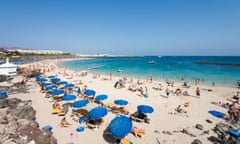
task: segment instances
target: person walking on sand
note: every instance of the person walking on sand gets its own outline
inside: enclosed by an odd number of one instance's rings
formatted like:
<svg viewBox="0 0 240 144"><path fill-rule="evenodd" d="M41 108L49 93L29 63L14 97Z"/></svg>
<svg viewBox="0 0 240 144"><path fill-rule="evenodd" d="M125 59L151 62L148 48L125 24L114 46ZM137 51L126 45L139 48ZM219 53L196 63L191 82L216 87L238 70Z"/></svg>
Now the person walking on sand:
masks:
<svg viewBox="0 0 240 144"><path fill-rule="evenodd" d="M167 96L168 97L170 93L170 89L169 91L168 86L165 91Z"/></svg>
<svg viewBox="0 0 240 144"><path fill-rule="evenodd" d="M145 87L145 92L144 97L147 98L148 98L148 90L146 86Z"/></svg>
<svg viewBox="0 0 240 144"><path fill-rule="evenodd" d="M196 93L197 98L200 98L200 88L198 87L197 86Z"/></svg>

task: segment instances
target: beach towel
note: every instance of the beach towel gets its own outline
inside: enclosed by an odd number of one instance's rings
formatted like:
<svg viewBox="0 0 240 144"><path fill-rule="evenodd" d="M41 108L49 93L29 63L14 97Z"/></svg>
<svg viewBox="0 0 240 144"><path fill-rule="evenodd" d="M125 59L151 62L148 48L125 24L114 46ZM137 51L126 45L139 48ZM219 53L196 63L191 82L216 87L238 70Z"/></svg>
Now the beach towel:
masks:
<svg viewBox="0 0 240 144"><path fill-rule="evenodd" d="M225 114L215 110L211 110L207 112L209 113L215 117L220 118L224 118Z"/></svg>

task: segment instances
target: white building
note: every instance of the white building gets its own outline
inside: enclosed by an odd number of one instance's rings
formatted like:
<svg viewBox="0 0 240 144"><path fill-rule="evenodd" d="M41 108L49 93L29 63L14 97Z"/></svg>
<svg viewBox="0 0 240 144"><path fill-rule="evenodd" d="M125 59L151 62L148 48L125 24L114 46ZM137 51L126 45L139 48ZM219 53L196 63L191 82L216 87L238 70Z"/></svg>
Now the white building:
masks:
<svg viewBox="0 0 240 144"><path fill-rule="evenodd" d="M10 63L9 64L9 60L7 57L6 62L6 63L0 65L0 75L3 75L12 76L17 74L17 65Z"/></svg>

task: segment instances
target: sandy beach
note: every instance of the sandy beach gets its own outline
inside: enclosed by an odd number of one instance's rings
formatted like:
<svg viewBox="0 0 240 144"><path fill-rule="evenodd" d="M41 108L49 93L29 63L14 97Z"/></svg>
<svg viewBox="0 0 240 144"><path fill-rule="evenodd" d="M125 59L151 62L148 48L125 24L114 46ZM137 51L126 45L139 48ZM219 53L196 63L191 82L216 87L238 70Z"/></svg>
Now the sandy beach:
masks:
<svg viewBox="0 0 240 144"><path fill-rule="evenodd" d="M150 118L150 123L138 122L133 121L133 125L141 129L145 129L146 133L144 137L137 137L130 133L125 137L135 144L141 144L139 143L150 144L160 143L167 144L189 144L195 139L199 139L205 144L212 143L207 139L211 135L216 135L212 130L217 122L224 122L226 120L214 117L207 112L210 110L216 110L227 115L227 109L217 105L211 104L211 102L227 102L232 103L226 100L230 99L238 89L234 87L210 86L190 84L191 88L183 88L183 83L174 83L174 86L168 86L166 82L162 81L146 81L146 79L141 79L142 84L140 86L145 91L146 86L148 90L148 97L141 96L140 91L133 92L128 90L129 86L138 83L136 78L131 82L130 78L126 78L125 88L115 89L113 84L123 77L112 76L111 81L109 75L104 75L96 76L90 72L85 76L81 76L81 71L74 71L59 67L58 64L61 60L46 60L32 64L36 68L46 69L43 77L54 75L66 81L73 83L82 89L86 84L88 89L92 89L96 91L96 95L104 94L108 95L108 99L104 101L104 104L109 104L118 99L123 99L128 101L128 105L126 107L129 111L129 115L136 112L138 104L151 105L155 111L147 116ZM37 120L41 127L48 125L53 126L53 135L57 140L59 144L77 144L82 143L91 144L96 143L101 144L112 143L107 140L106 132L104 132L113 118L117 115L109 111L107 115L103 118L104 122L98 128L92 129L87 128L82 132L77 132L76 128L83 125L73 120L71 110L66 114L66 120L72 124L69 128L60 127L60 122L62 117L51 113L53 101L51 98L45 98L43 93L40 91L40 87L37 83L34 78L33 78L26 83L30 86L30 93L17 93L9 95L9 97L17 97L26 100L32 100L32 105L37 112ZM176 95L170 92L170 96L166 97L166 88L173 92L178 88L182 90L182 91L187 90L190 96ZM175 111L178 105L181 105L186 113L179 113ZM182 129L186 129L197 137L194 137L180 132ZM197 86L200 88L200 98L197 98L196 93ZM201 124L203 127L203 131L195 128L196 124ZM162 86L162 90L153 89L153 87L158 87L160 83ZM75 84L80 81L84 84L78 85ZM203 134L203 132L209 130L209 134ZM205 122L210 119L213 123ZM188 103L188 107L183 106ZM60 102L58 103L62 104L65 102ZM73 94L77 94L75 91Z"/></svg>

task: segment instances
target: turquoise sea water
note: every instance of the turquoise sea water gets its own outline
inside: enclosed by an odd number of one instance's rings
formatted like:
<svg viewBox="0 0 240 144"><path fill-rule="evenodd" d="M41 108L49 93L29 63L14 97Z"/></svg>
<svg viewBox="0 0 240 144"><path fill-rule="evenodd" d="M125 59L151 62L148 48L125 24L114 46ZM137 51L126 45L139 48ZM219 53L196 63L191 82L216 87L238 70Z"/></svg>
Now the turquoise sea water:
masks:
<svg viewBox="0 0 240 144"><path fill-rule="evenodd" d="M160 57L156 56L146 56L144 57L124 57L102 58L96 58L84 60L67 61L60 64L61 66L72 69L78 71L83 70L87 70L91 72L96 72L104 74L111 72L113 75L124 76L139 78L144 78L152 76L154 79L158 79L165 80L166 78L169 80L180 81L184 76L189 83L194 83L196 79L200 79L200 83L211 84L215 82L216 85L222 85L235 86L238 79L240 79L240 67L231 66L209 65L203 65L193 63L195 62L210 62L221 63L240 64L240 57L218 56L182 56L164 56ZM149 61L154 61L156 64L150 64Z"/></svg>

